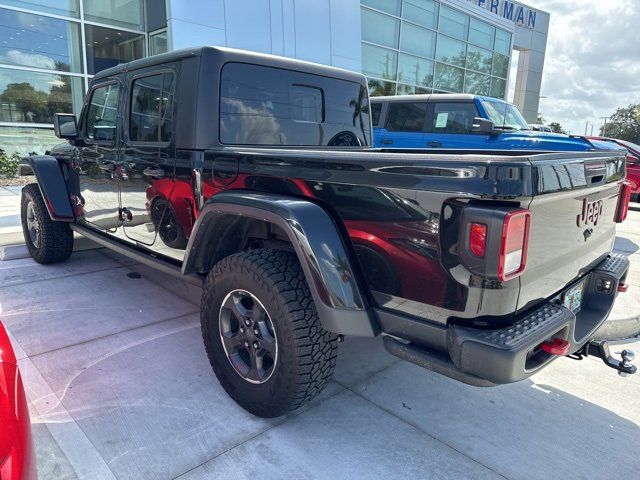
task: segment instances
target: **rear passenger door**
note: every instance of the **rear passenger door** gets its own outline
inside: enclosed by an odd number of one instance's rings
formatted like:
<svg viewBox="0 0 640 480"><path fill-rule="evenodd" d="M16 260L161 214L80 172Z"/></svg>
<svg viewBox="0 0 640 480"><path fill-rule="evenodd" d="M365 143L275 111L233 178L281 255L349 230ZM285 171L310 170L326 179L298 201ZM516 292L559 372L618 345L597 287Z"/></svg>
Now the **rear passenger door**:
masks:
<svg viewBox="0 0 640 480"><path fill-rule="evenodd" d="M464 101L460 102L433 102L429 109L429 120L428 131L425 137L426 141L425 146L429 148L460 149L476 149L488 148L489 135L474 133L471 130L474 118L480 116L474 101Z"/></svg>
<svg viewBox="0 0 640 480"><path fill-rule="evenodd" d="M383 148L424 148L425 142L425 126L427 107L427 102L389 102L387 109L385 122L383 128L377 130L375 138L375 146Z"/></svg>
<svg viewBox="0 0 640 480"><path fill-rule="evenodd" d="M175 223L168 226L168 218L173 209L171 205L174 186L175 152L175 145L172 138L176 79L176 71L162 67L162 70L136 72L128 78L129 92L125 126L125 140L122 151L120 169L120 193L121 213L126 239L157 250L175 246L177 232L168 230L176 227ZM159 239L170 244L165 246Z"/></svg>

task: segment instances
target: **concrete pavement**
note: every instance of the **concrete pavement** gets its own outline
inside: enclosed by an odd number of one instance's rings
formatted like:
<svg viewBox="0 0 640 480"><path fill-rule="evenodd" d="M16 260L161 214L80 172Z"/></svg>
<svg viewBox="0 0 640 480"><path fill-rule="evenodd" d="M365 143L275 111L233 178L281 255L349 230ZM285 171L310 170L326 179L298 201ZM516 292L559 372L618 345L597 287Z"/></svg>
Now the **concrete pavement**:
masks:
<svg viewBox="0 0 640 480"><path fill-rule="evenodd" d="M623 379L599 361L560 359L532 378L517 384L486 389L470 387L396 359L385 352L379 339L347 338L340 348L336 374L320 397L300 411L280 419L266 420L253 417L230 400L211 371L199 334L198 289L105 250L77 251L68 262L53 266L40 266L28 259L0 262L0 317L11 334L29 396L40 479L164 479L287 478L304 479L419 478L636 478L640 463L635 451L640 433L640 375ZM640 289L640 212L634 212L621 228L617 248L632 258L631 293L621 295L614 315L629 316L640 313L636 289Z"/></svg>

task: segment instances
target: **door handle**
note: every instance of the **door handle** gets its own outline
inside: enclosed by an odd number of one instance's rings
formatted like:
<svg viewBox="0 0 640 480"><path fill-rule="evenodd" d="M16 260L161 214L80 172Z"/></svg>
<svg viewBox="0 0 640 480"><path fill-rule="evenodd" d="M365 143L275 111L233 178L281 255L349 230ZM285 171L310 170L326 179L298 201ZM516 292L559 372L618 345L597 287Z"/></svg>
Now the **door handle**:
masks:
<svg viewBox="0 0 640 480"><path fill-rule="evenodd" d="M389 145L393 144L393 140L392 139L384 138L380 140L380 143L384 145Z"/></svg>
<svg viewBox="0 0 640 480"><path fill-rule="evenodd" d="M165 173L164 169L160 168L157 168L150 167L143 169L143 175L157 178L164 177Z"/></svg>
<svg viewBox="0 0 640 480"><path fill-rule="evenodd" d="M437 148L442 147L442 143L438 141L431 141L427 143L427 146L431 148Z"/></svg>

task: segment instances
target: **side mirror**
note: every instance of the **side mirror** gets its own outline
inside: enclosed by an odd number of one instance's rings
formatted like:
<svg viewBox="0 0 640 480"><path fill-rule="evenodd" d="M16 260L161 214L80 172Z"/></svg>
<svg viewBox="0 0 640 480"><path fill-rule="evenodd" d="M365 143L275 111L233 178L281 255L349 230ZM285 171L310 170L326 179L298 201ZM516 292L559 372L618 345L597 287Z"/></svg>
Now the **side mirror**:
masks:
<svg viewBox="0 0 640 480"><path fill-rule="evenodd" d="M484 118L479 117L475 117L472 124L471 131L474 133L487 134L492 135L490 134L495 134L498 132L494 129L494 125L492 121Z"/></svg>
<svg viewBox="0 0 640 480"><path fill-rule="evenodd" d="M57 137L63 139L75 139L78 135L77 128L77 124L75 115L71 114L63 114L59 113L54 115L54 132Z"/></svg>
<svg viewBox="0 0 640 480"><path fill-rule="evenodd" d="M626 157L626 163L630 165L635 165L640 164L640 158L639 158L636 156L631 154L627 154Z"/></svg>

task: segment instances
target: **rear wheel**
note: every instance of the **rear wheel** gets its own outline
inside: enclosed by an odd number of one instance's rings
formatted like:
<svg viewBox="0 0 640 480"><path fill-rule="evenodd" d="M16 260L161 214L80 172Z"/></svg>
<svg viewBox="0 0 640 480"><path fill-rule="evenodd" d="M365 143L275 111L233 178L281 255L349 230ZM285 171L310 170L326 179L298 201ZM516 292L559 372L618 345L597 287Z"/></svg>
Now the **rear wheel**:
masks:
<svg viewBox="0 0 640 480"><path fill-rule="evenodd" d="M50 217L40 190L37 184L29 184L23 188L21 202L21 220L26 246L32 258L40 264L50 264L65 261L71 256L73 249L73 233L68 223L55 221Z"/></svg>
<svg viewBox="0 0 640 480"><path fill-rule="evenodd" d="M640 194L632 194L631 197L631 202L638 203L640 203Z"/></svg>
<svg viewBox="0 0 640 480"><path fill-rule="evenodd" d="M337 350L337 336L322 329L304 274L296 257L292 254L270 250L254 250L233 255L221 260L210 272L204 285L201 309L202 331L205 347L214 371L223 387L238 404L253 414L262 417L275 417L296 409L319 394L333 373Z"/></svg>

